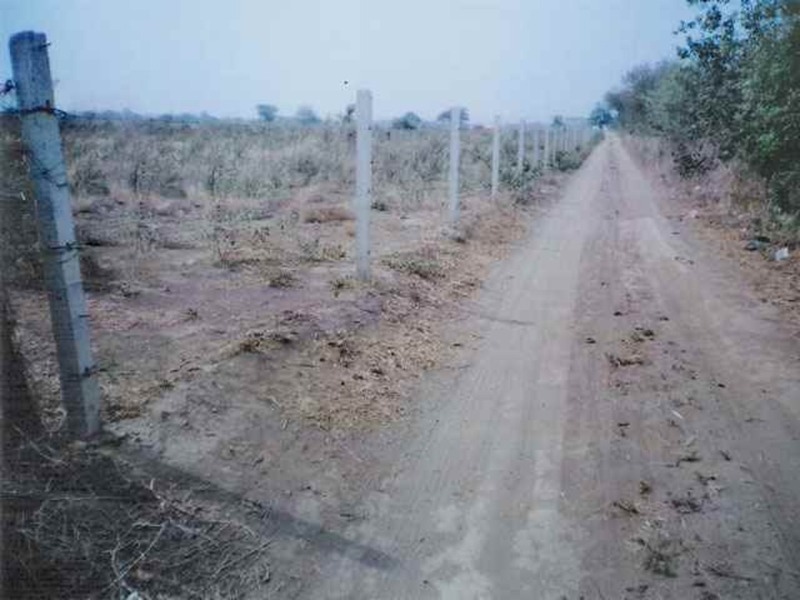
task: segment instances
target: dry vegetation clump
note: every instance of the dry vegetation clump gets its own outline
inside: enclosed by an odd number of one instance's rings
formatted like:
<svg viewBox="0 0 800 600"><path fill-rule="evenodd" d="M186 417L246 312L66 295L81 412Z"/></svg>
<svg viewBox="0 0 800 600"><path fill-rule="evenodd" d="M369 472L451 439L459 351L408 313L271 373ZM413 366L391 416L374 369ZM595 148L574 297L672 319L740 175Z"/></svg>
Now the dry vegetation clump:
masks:
<svg viewBox="0 0 800 600"><path fill-rule="evenodd" d="M428 248L422 250L399 253L384 258L384 263L391 269L416 276L426 280L442 279L445 275L445 269L437 257L435 252Z"/></svg>
<svg viewBox="0 0 800 600"><path fill-rule="evenodd" d="M326 223L333 222L350 221L354 220L354 216L351 210L344 206L323 206L306 209L302 218L304 223Z"/></svg>
<svg viewBox="0 0 800 600"><path fill-rule="evenodd" d="M272 540L237 519L220 517L192 502L171 497L163 482L138 474L110 456L107 449L77 445L55 449L44 442L29 440L5 458L7 463L3 483L3 588L7 598L86 597L199 597L208 598L237 597L270 579L269 564L265 555Z"/></svg>

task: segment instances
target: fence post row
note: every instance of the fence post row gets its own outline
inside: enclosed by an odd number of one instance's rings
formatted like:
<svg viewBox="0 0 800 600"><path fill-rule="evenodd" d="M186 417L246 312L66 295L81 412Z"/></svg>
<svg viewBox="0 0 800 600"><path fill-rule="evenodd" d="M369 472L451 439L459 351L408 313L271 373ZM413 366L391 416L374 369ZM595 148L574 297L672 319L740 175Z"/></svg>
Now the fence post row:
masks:
<svg viewBox="0 0 800 600"><path fill-rule="evenodd" d="M521 120L519 127L518 139L517 160L517 170L518 174L521 174L523 170L524 165L525 145L525 121Z"/></svg>
<svg viewBox="0 0 800 600"><path fill-rule="evenodd" d="M363 281L368 280L370 275L370 218L372 187L372 93L368 90L358 90L356 104L356 156L357 160L356 169L356 247L357 277Z"/></svg>
<svg viewBox="0 0 800 600"><path fill-rule="evenodd" d="M458 221L460 209L459 204L459 173L460 151L460 140L459 136L460 130L461 109L458 107L451 108L450 123L450 157L449 180L450 204L450 217L452 225L456 225Z"/></svg>
<svg viewBox="0 0 800 600"><path fill-rule="evenodd" d="M500 117L496 115L494 122L494 126L492 152L492 163L491 186L491 198L495 199L497 195L499 186L499 173L500 151Z"/></svg>
<svg viewBox="0 0 800 600"><path fill-rule="evenodd" d="M66 409L68 430L74 435L82 437L92 436L100 430L100 394L95 374L95 365L91 354L88 312L80 274L79 257L72 214L69 188L57 119L45 34L27 31L11 36L10 51L19 110L21 114L22 138L30 160L30 171L36 197L37 223L59 368L62 400Z"/></svg>

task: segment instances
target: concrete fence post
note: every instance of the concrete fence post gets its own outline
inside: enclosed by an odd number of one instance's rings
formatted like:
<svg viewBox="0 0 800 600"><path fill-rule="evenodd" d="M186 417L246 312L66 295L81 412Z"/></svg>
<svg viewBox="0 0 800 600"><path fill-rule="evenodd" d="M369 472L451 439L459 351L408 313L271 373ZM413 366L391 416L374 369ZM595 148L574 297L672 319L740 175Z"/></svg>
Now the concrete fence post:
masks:
<svg viewBox="0 0 800 600"><path fill-rule="evenodd" d="M494 201L496 197L499 189L499 174L500 152L500 134L501 126L500 117L496 115L494 122L493 140L492 149L492 162L491 185L491 197Z"/></svg>
<svg viewBox="0 0 800 600"><path fill-rule="evenodd" d="M461 110L458 106L451 109L450 122L450 158L449 171L449 204L451 225L455 226L458 223L460 210L459 203L459 174L460 152L460 130Z"/></svg>
<svg viewBox="0 0 800 600"><path fill-rule="evenodd" d="M58 360L62 398L67 414L67 425L71 434L81 437L92 436L100 431L100 397L91 350L88 311L80 273L79 258L68 183L55 107L46 36L41 33L26 31L11 36L10 49L13 74L21 120L23 142L30 160L30 171L36 198L37 223L43 260L45 283L47 289Z"/></svg>
<svg viewBox="0 0 800 600"><path fill-rule="evenodd" d="M357 94L356 107L356 196L355 204L356 212L356 267L358 279L365 281L369 279L370 273L370 219L372 187L372 93L368 90L359 90Z"/></svg>
<svg viewBox="0 0 800 600"><path fill-rule="evenodd" d="M545 170L548 170L551 162L550 158L551 146L551 130L548 126L544 130L544 148L543 165Z"/></svg>
<svg viewBox="0 0 800 600"><path fill-rule="evenodd" d="M524 120L522 120L519 125L518 140L517 159L517 163L516 168L518 175L522 173L524 167L525 145L525 128L526 124Z"/></svg>

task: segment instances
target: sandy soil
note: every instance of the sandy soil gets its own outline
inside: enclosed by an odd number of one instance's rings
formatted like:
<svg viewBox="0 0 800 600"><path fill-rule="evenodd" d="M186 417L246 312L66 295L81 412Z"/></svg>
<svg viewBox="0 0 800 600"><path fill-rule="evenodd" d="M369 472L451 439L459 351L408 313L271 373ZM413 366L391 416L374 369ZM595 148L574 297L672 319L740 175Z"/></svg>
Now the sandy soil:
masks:
<svg viewBox="0 0 800 600"><path fill-rule="evenodd" d="M736 266L722 258L685 223L663 217L660 190L648 181L617 138L603 144L573 179L559 204L539 223L524 246L492 274L469 323L482 336L461 369L431 375L419 393L426 408L385 477L368 481L354 521L339 533L349 544L335 552L311 553L319 575L296 594L308 598L701 598L795 598L800 587L800 378L797 340L783 324L778 308L760 301Z"/></svg>

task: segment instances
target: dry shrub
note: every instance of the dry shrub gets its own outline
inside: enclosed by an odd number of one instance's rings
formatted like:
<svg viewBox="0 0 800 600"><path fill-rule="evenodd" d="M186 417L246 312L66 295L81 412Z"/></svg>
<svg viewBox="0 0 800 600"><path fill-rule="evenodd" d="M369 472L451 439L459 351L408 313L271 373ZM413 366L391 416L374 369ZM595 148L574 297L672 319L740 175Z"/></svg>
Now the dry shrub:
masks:
<svg viewBox="0 0 800 600"><path fill-rule="evenodd" d="M279 269L269 276L269 283L270 287L279 288L287 288L294 287L298 282L298 278L295 273L287 269Z"/></svg>
<svg viewBox="0 0 800 600"><path fill-rule="evenodd" d="M383 262L390 268L397 271L416 276L429 281L444 278L446 274L444 267L433 252L429 250L416 251L396 253L385 258Z"/></svg>
<svg viewBox="0 0 800 600"><path fill-rule="evenodd" d="M324 206L307 209L303 214L302 220L306 223L318 223L339 222L350 221L354 220L354 215L347 207L339 205L337 206Z"/></svg>
<svg viewBox="0 0 800 600"><path fill-rule="evenodd" d="M334 262L345 259L347 255L345 248L338 244L331 244L323 243L318 237L310 240L299 240L300 260L304 262Z"/></svg>

